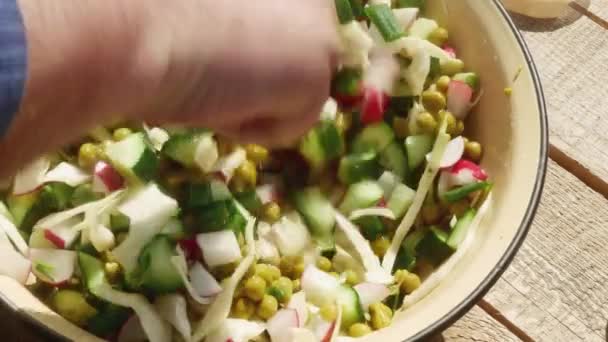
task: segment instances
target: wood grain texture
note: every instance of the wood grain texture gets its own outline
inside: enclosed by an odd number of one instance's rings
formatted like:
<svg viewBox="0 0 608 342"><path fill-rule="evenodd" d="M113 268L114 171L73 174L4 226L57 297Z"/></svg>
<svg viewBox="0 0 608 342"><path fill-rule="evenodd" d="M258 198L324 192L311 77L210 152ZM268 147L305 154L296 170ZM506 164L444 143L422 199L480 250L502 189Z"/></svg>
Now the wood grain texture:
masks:
<svg viewBox="0 0 608 342"><path fill-rule="evenodd" d="M533 226L522 248L507 271L485 299L535 340L556 342L565 341L582 341L601 342L606 341L605 331L608 320L608 255L606 248L608 241L608 201L604 197L585 186L582 182L553 162L550 163L543 199Z"/></svg>
<svg viewBox="0 0 608 342"><path fill-rule="evenodd" d="M521 341L517 337L510 332L477 306L474 306L471 311L443 333L441 337L440 336L428 342L438 342L442 341L451 342L464 342L471 341L482 342L486 341L490 342L497 341L505 342L516 341Z"/></svg>
<svg viewBox="0 0 608 342"><path fill-rule="evenodd" d="M515 15L515 20L526 40L537 65L545 91L549 117L549 124L552 143L604 180L608 181L608 138L608 119L605 112L608 107L608 87L604 84L608 78L608 31L573 9L569 9L567 16L557 20L535 20ZM588 10L608 19L608 0L592 0Z"/></svg>

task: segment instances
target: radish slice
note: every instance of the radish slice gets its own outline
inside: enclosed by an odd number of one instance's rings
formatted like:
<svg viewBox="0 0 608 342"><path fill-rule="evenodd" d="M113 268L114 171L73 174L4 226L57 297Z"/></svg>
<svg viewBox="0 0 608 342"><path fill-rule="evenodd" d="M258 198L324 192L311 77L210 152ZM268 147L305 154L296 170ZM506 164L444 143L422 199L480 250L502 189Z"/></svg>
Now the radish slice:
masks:
<svg viewBox="0 0 608 342"><path fill-rule="evenodd" d="M456 49L451 46L446 44L441 48L452 58L456 58L457 56Z"/></svg>
<svg viewBox="0 0 608 342"><path fill-rule="evenodd" d="M205 135L200 138L197 146L195 151L194 162L203 172L208 173L214 170L214 165L218 164L219 153L217 144L212 135Z"/></svg>
<svg viewBox="0 0 608 342"><path fill-rule="evenodd" d="M280 221L276 222L272 227L272 237L281 255L286 256L296 256L301 254L312 241L308 230L297 213L293 212L287 215L282 217Z"/></svg>
<svg viewBox="0 0 608 342"><path fill-rule="evenodd" d="M242 257L240 248L234 232L230 230L224 230L215 232L198 234L196 237L197 242L203 254L203 258L207 266L211 268L231 263L237 261Z"/></svg>
<svg viewBox="0 0 608 342"><path fill-rule="evenodd" d="M361 122L366 125L378 122L383 120L384 114L388 106L389 99L388 95L377 89L369 87L365 88L361 107Z"/></svg>
<svg viewBox="0 0 608 342"><path fill-rule="evenodd" d="M183 282L185 287L191 298L200 304L207 304L211 303L211 298L205 298L201 296L192 283L188 277L188 267L186 259L184 252L179 245L176 248L176 255L171 257L171 262L175 267Z"/></svg>
<svg viewBox="0 0 608 342"><path fill-rule="evenodd" d="M54 226L46 228L42 227L36 227L34 231L41 230L43 235L45 239L52 243L56 248L63 249L70 247L78 237L79 231L73 228L82 221L79 217L74 217ZM31 246L40 248L42 246L35 246Z"/></svg>
<svg viewBox="0 0 608 342"><path fill-rule="evenodd" d="M109 193L121 189L124 185L124 181L121 175L117 172L115 168L109 164L103 161L100 161L95 164L93 180L92 184L92 188L94 192L103 193Z"/></svg>
<svg viewBox="0 0 608 342"><path fill-rule="evenodd" d="M361 304L367 312L369 305L380 302L387 298L391 294L390 290L386 285L374 283L366 282L354 286L354 288L357 292L359 296Z"/></svg>
<svg viewBox="0 0 608 342"><path fill-rule="evenodd" d="M465 144L464 140L462 136L458 136L450 141L446 147L446 148L440 163L440 168L444 169L451 167L455 164L461 159L464 152Z"/></svg>
<svg viewBox="0 0 608 342"><path fill-rule="evenodd" d="M31 261L15 250L10 240L4 232L0 232L0 261L0 274L10 277L22 284L25 284L30 273L31 267Z"/></svg>
<svg viewBox="0 0 608 342"><path fill-rule="evenodd" d="M156 310L160 315L163 318L167 321L178 331L185 341L189 341L191 337L191 327L187 312L187 304L185 298L178 294L168 294L157 297L154 303Z"/></svg>
<svg viewBox="0 0 608 342"><path fill-rule="evenodd" d="M98 252L102 252L110 249L115 246L115 238L113 232L107 227L101 224L99 224L89 228L88 232L88 236L90 241L94 247Z"/></svg>
<svg viewBox="0 0 608 342"><path fill-rule="evenodd" d="M202 259L202 253L195 238L189 238L187 239L183 239L178 241L179 246L180 246L187 261L194 261Z"/></svg>
<svg viewBox="0 0 608 342"><path fill-rule="evenodd" d="M336 297L336 293L340 285L340 281L327 273L320 270L313 265L309 265L302 274L301 283L302 290L305 294L308 301L313 304L319 307L333 303Z"/></svg>
<svg viewBox="0 0 608 342"><path fill-rule="evenodd" d="M393 282L393 278L390 272L384 270L381 265L379 258L374 253L369 243L361 234L358 228L347 219L343 215L336 211L335 214L336 218L337 228L342 231L354 248L358 255L358 256L366 270L366 278L368 281L386 284Z"/></svg>
<svg viewBox="0 0 608 342"><path fill-rule="evenodd" d="M237 148L236 150L229 154L223 157L219 158L213 166L210 171L214 172L218 172L222 177L227 184L231 179L235 170L244 162L246 161L246 154L245 150L241 148Z"/></svg>
<svg viewBox="0 0 608 342"><path fill-rule="evenodd" d="M57 182L64 183L70 186L74 187L80 185L89 181L91 176L85 172L81 169L69 163L65 162L61 162L54 168L47 173L46 174L43 180L45 183L52 182Z"/></svg>
<svg viewBox="0 0 608 342"><path fill-rule="evenodd" d="M355 220L362 217L370 216L374 216L383 217L392 220L396 219L394 213L389 209L385 207L372 207L368 208L353 210L349 216L349 220Z"/></svg>
<svg viewBox="0 0 608 342"><path fill-rule="evenodd" d="M246 342L254 340L258 336L262 334L266 329L265 324L241 319L229 319L224 320L223 324L213 331L205 340L205 342Z"/></svg>
<svg viewBox="0 0 608 342"><path fill-rule="evenodd" d="M28 193L37 189L44 183L45 176L50 166L50 162L48 158L42 157L35 160L18 171L14 178L13 187L13 194L18 195Z"/></svg>
<svg viewBox="0 0 608 342"><path fill-rule="evenodd" d="M7 234L6 235L13 243L20 253L27 257L28 254L28 246L26 242L21 235L16 227L6 216L0 215L0 230Z"/></svg>
<svg viewBox="0 0 608 342"><path fill-rule="evenodd" d="M55 285L61 284L69 280L73 274L77 257L76 252L68 250L50 249L40 249L32 248L30 251L30 257L33 267L32 271L36 276L38 278L45 282Z"/></svg>
<svg viewBox="0 0 608 342"><path fill-rule="evenodd" d="M486 172L478 165L472 162L465 159L461 159L452 167L451 172L453 174L459 174L463 171L466 170L470 171L473 177L478 180L483 181L487 180L488 176Z"/></svg>
<svg viewBox="0 0 608 342"><path fill-rule="evenodd" d="M110 303L121 306L128 307L134 310L143 329L147 338L151 342L171 342L171 329L168 323L162 319L153 306L149 303L145 297L139 294L121 292L111 287L108 283L104 282L94 289L93 294Z"/></svg>
<svg viewBox="0 0 608 342"><path fill-rule="evenodd" d="M305 326L308 319L309 314L308 309L308 305L306 302L306 295L304 291L301 291L294 294L291 298L287 306L287 308L295 310L298 314L298 326L301 327Z"/></svg>
<svg viewBox="0 0 608 342"><path fill-rule="evenodd" d="M118 335L116 342L144 342L148 340L148 339L139 319L138 319L137 315L133 315L127 320L121 328Z"/></svg>
<svg viewBox="0 0 608 342"><path fill-rule="evenodd" d="M193 266L190 268L189 275L193 287L198 294L203 297L211 297L216 295L222 291L221 287L214 277L204 268L200 262L195 262Z"/></svg>
<svg viewBox="0 0 608 342"><path fill-rule="evenodd" d="M241 280L245 275L255 260L256 252L254 238L254 233L255 219L245 210L240 205L236 205L239 210L248 221L245 231L245 239L248 252L245 258L241 261L231 277L223 282L223 290L214 300L212 304L208 307L207 312L203 319L199 322L195 330L192 340L196 341L200 341L224 322L230 313L235 292Z"/></svg>
<svg viewBox="0 0 608 342"><path fill-rule="evenodd" d="M461 81L453 80L448 84L447 97L447 108L457 119L461 120L465 119L471 107L471 102L473 94L473 89L469 85Z"/></svg>
<svg viewBox="0 0 608 342"><path fill-rule="evenodd" d="M291 342L291 333L290 328L295 328L299 327L299 320L298 315L296 310L292 309L282 309L277 312L267 323L267 330L270 336L272 342Z"/></svg>

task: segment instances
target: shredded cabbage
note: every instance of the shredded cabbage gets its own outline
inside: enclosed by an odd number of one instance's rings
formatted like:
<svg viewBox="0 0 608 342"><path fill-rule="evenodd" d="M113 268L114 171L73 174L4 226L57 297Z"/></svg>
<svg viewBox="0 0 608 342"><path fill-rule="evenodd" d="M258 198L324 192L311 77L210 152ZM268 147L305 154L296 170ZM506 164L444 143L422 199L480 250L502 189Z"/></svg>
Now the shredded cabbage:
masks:
<svg viewBox="0 0 608 342"><path fill-rule="evenodd" d="M426 197L427 193L433 184L436 175L439 170L439 165L447 145L450 139L450 135L446 133L447 121L443 120L440 126L439 131L431 155L431 160L428 162L418 186L413 202L397 229L393 238L389 249L383 258L382 265L385 271L392 272L395 260L399 249L403 240L409 231L420 211Z"/></svg>
<svg viewBox="0 0 608 342"><path fill-rule="evenodd" d="M91 179L91 175L87 173L81 169L69 163L65 162L60 162L56 167L51 170L47 172L43 179L43 183L54 182L59 182L64 183L70 186L74 187L85 183Z"/></svg>
<svg viewBox="0 0 608 342"><path fill-rule="evenodd" d="M194 288L188 276L188 267L186 259L185 254L179 244L176 248L177 255L171 257L171 262L175 267L183 282L185 287L191 298L200 304L209 304L212 302L212 298L202 297L198 293Z"/></svg>
<svg viewBox="0 0 608 342"><path fill-rule="evenodd" d="M26 242L21 235L16 227L6 216L0 215L0 228L8 237L19 251L19 252L25 256L27 256L29 248Z"/></svg>
<svg viewBox="0 0 608 342"><path fill-rule="evenodd" d="M489 208L491 203L491 197L489 194L487 198L483 203L469 227L465 238L455 253L434 272L421 284L422 285L409 295L405 296L401 308L402 311L415 304L425 297L442 282L453 269L472 246L479 225L483 217Z"/></svg>
<svg viewBox="0 0 608 342"><path fill-rule="evenodd" d="M386 218L391 220L395 220L395 215L389 208L383 207L371 207L369 208L358 209L352 211L349 216L349 220L355 220L362 217L371 216L377 216Z"/></svg>

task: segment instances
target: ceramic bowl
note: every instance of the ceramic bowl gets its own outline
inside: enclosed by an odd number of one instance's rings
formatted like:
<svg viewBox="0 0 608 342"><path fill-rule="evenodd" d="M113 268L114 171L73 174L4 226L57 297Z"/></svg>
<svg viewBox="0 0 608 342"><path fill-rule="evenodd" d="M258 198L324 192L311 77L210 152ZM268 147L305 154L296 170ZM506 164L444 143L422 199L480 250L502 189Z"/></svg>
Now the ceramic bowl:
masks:
<svg viewBox="0 0 608 342"><path fill-rule="evenodd" d="M396 317L392 326L369 336L366 341L392 341L419 340L440 332L466 313L492 286L507 267L525 238L539 202L547 161L547 128L545 108L540 81L526 45L504 9L497 0L462 0L436 1L430 0L429 9L433 17L448 27L453 44L468 67L481 75L484 96L467 124L472 136L482 142L485 149L483 164L495 183L492 204L479 229L473 246L443 282L421 301ZM18 314L52 335L78 341L92 341L96 338L66 321L51 311L25 289L10 279L0 276L0 294L4 302ZM507 96L503 90L507 87L512 87L512 96Z"/></svg>

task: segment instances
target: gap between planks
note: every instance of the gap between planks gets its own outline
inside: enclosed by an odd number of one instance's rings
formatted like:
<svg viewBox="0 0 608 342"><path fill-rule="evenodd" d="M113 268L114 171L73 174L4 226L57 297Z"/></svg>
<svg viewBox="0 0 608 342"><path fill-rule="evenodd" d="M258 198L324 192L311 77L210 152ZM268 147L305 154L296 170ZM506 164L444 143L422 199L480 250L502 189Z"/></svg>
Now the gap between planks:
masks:
<svg viewBox="0 0 608 342"><path fill-rule="evenodd" d="M554 145L550 143L549 150L549 157L564 169L576 177L591 189L608 199L608 183L600 177L596 175L575 159L571 157Z"/></svg>
<svg viewBox="0 0 608 342"><path fill-rule="evenodd" d="M477 307L478 306L497 322L502 325L514 335L524 342L535 342L535 340L531 337L523 330L510 320L506 317L496 308L491 304L483 299L482 299L477 303Z"/></svg>

